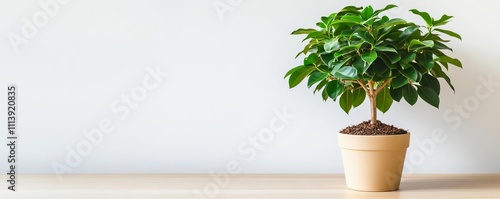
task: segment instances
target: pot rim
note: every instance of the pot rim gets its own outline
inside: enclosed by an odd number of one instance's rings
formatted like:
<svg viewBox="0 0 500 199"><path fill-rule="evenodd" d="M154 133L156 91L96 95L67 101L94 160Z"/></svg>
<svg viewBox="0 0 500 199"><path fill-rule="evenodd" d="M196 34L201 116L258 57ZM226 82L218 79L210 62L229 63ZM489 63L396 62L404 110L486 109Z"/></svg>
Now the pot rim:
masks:
<svg viewBox="0 0 500 199"><path fill-rule="evenodd" d="M341 149L360 150L394 150L405 149L409 147L410 141L410 133L395 135L376 135L372 136L366 135L353 135L338 133L338 143Z"/></svg>

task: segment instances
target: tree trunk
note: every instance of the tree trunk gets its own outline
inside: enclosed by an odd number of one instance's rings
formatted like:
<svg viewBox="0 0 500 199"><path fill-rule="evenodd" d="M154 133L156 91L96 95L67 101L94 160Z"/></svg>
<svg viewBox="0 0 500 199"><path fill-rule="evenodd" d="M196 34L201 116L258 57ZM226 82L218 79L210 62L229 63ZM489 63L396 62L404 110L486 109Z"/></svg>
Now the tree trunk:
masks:
<svg viewBox="0 0 500 199"><path fill-rule="evenodd" d="M371 125L376 124L377 118L377 113L376 100L377 93L374 87L374 82L371 80L369 80L368 83L368 94L370 101L371 119Z"/></svg>
<svg viewBox="0 0 500 199"><path fill-rule="evenodd" d="M377 118L377 113L376 100L376 96L374 95L369 94L370 103L371 117L371 125L376 124Z"/></svg>

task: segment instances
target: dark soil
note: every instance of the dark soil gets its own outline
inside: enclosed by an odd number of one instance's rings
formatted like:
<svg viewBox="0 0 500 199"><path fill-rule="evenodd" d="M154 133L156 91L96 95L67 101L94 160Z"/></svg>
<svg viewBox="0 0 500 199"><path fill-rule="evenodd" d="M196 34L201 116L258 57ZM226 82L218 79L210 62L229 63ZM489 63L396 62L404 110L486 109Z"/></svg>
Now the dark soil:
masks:
<svg viewBox="0 0 500 199"><path fill-rule="evenodd" d="M357 125L350 126L340 131L340 133L344 134L357 135L393 135L406 134L407 130L402 129L395 127L394 126L385 124L377 120L376 124L372 125L369 121L365 121Z"/></svg>

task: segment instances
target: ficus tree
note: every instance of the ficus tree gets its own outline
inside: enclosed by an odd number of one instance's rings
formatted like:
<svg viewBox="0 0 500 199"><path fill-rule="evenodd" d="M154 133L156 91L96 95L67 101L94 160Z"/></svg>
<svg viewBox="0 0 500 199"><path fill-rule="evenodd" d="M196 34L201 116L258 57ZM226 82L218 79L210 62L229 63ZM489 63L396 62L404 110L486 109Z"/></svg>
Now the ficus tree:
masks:
<svg viewBox="0 0 500 199"><path fill-rule="evenodd" d="M335 101L339 98L339 105L347 114L351 109L360 106L367 97L370 101L371 119L371 125L377 121L377 109L384 113L388 111L394 101L398 102L403 98L411 105L415 104L419 97L432 106L439 108L440 83L437 78L443 78L454 91L451 80L445 72L450 65L462 67L461 61L450 57L443 52L453 50L445 44L450 41L441 37L444 36L462 39L460 35L452 31L440 28L449 22L452 16L444 15L438 19L431 17L428 13L413 9L409 11L418 15L425 21L425 25L421 25L398 18L390 18L381 14L385 11L398 7L395 5L387 5L384 9L374 10L372 6L362 7L348 6L328 16L321 17L321 21L316 24L317 28L301 28L292 32L292 35L307 35L303 41L308 41L304 48L296 57L304 55L303 64L293 68L286 73L285 78L289 77L289 87L293 88L307 78L307 84L309 88L315 85L314 93L321 92L323 100L330 98Z"/></svg>

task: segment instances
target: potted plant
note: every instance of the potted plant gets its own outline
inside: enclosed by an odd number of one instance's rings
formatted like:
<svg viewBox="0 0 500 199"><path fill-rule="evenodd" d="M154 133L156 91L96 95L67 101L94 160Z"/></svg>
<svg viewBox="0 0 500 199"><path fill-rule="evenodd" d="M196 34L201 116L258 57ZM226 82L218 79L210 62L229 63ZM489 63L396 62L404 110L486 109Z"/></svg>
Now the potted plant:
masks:
<svg viewBox="0 0 500 199"><path fill-rule="evenodd" d="M444 15L438 19L433 18L427 13L412 8L411 12L420 16L425 22L424 26L398 18L391 18L381 14L397 5L387 5L384 9L374 10L372 6L362 7L348 6L323 18L316 24L319 28L300 29L293 31L292 35L307 35L303 41L309 41L296 57L305 55L303 64L293 68L286 73L285 78L289 77L289 88L295 87L307 77L307 87L315 86L314 92L320 92L324 101L330 98L339 102L340 107L347 113L353 108L358 107L368 98L370 105L371 119L358 125L347 127L339 132L338 141L342 151L347 187L354 190L369 191L389 191L398 189L400 182L406 150L409 145L410 132L383 123L377 120L377 109L384 113L388 111L394 101L398 102L403 99L411 105L415 104L419 98L438 109L439 105L440 83L437 78L441 78L454 90L450 79L445 72L450 65L462 67L461 62L446 55L443 51L453 51L445 44L450 41L441 37L445 35L461 39L460 35L452 31L439 28L449 22L452 16Z"/></svg>

